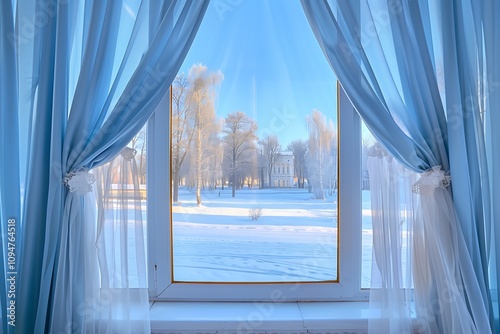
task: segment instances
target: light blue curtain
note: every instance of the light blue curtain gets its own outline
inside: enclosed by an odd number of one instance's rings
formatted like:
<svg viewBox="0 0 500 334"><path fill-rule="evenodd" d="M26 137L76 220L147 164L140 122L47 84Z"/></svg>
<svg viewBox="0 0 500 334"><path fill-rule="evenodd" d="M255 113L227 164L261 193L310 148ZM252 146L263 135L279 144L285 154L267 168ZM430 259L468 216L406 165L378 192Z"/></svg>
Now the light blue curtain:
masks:
<svg viewBox="0 0 500 334"><path fill-rule="evenodd" d="M498 197L496 188L490 182L494 180L494 171L488 169L485 135L485 129L491 128L491 121L485 122L488 115L494 115L500 106L492 95L495 83L500 77L495 72L496 66L492 60L488 61L484 51L498 49L498 34L500 30L491 24L500 12L500 7L493 1L442 1L435 7L441 21L443 48L443 76L448 122L449 154L453 180L453 197L467 245L478 280L483 281L489 289L489 259L490 237L494 228L492 224L495 220L494 212L495 202L491 202L491 197ZM488 302L491 311L493 306L489 295ZM490 322L494 322L493 311ZM500 331L500 327L496 326L496 331ZM494 145L498 148L498 141ZM496 219L500 219L497 212ZM496 247L494 242L491 247Z"/></svg>
<svg viewBox="0 0 500 334"><path fill-rule="evenodd" d="M495 214L492 210L493 198L499 198L493 187L498 186L493 163L499 157L495 152L496 141L492 141L494 121L498 98L491 93L498 84L498 24L494 18L499 16L499 6L493 1L448 0L436 2L430 1L310 1L302 0L302 4L313 30L326 56L355 107L370 129L391 154L409 169L421 173L438 165L446 172L451 171L453 197L461 228L464 232L466 251L458 249L459 262L451 266L463 266L463 285L477 285L478 295L463 293L479 332L486 332L481 307L487 311L493 325L493 315L488 283L489 252L495 253L489 239L494 228ZM487 154L484 129L490 137L490 158ZM492 72L493 80L485 80ZM474 271L467 266L472 262ZM432 224L442 224L436 219Z"/></svg>
<svg viewBox="0 0 500 334"><path fill-rule="evenodd" d="M446 1L437 6L443 20L443 29L442 34L446 94L446 103L448 107L450 159L457 180L468 180L468 182L454 182L453 195L470 254L473 260L475 270L478 276L482 275L492 291L491 306L498 309L498 272L500 248L497 246L500 235L498 224L500 220L500 177L500 157L499 153L500 137L498 132L500 101L500 25L497 18L500 14L500 4L496 1ZM495 332L500 334L499 318L495 318Z"/></svg>
<svg viewBox="0 0 500 334"><path fill-rule="evenodd" d="M490 211L485 210L485 218L486 242L488 249L490 272L490 285L494 307L498 309L498 303L500 299L499 288L500 282L498 272L500 268L500 245L497 240L500 240L500 229L499 225L500 219L500 185L500 133L497 128L500 123L500 22L498 19L500 12L500 3L497 1L485 1L481 3L481 12L483 19L484 38L487 42L484 47L486 70L482 82L487 84L484 88L483 95L487 98L483 101L485 107L483 119L485 126L485 130L488 170L489 179L481 178L483 183L489 185L490 197ZM496 317L495 329L496 333L500 333L500 325ZM480 221L468 222L473 229ZM481 240L482 236L477 237Z"/></svg>
<svg viewBox="0 0 500 334"><path fill-rule="evenodd" d="M14 333L15 329L14 325L20 323L16 318L16 307L18 288L18 259L20 244L19 240L21 227L20 206L19 150L18 104L17 77L17 71L15 51L15 45L12 38L14 30L14 23L13 10L11 1L1 1L0 6L0 12L7 15L0 20L0 77L0 159L1 163L0 174L0 256L2 260L0 264L0 276L3 280L0 284L0 307L2 311L0 323L0 332L5 333Z"/></svg>
<svg viewBox="0 0 500 334"><path fill-rule="evenodd" d="M413 96L407 88L401 95L393 74L394 69L389 68L390 60L396 61L396 55L385 55L382 49L382 41L377 41L375 36L364 37L369 42L364 42L358 34L362 32L360 13L361 9L351 2L324 1L315 2L301 1L310 23L327 58L354 105L370 129L387 148L405 167L417 172L428 170L433 166L441 165L445 170L449 170L446 148L446 138L442 138L443 144L431 146L433 142L438 142L434 129L446 133L446 122L443 108L437 95L437 85L434 77L430 56L424 54L422 58L418 57L416 62L411 62L413 68L409 68L413 86L418 79L428 80L436 89L422 87L421 95ZM368 43L373 53L384 56L374 64L362 43ZM398 65L404 66L399 60L406 55L400 53L398 58ZM367 2L363 1L365 12L370 10ZM388 29L391 23L387 15L385 25ZM393 48L405 53L413 50ZM435 108L427 104L436 103ZM416 48L417 44L408 46ZM423 132L418 128L421 124ZM394 37L400 39L402 35ZM422 78L415 78L417 74Z"/></svg>
<svg viewBox="0 0 500 334"><path fill-rule="evenodd" d="M22 229L17 232L23 246L17 283L16 318L23 320L16 323L16 333L55 332L93 332L83 322L86 298L91 298L82 287L87 274L84 269L85 247L82 237L85 224L93 220L84 216L85 206L82 195L69 191L63 181L66 177L71 179L72 172L85 172L110 160L123 148L145 123L167 91L192 43L209 1L69 1L49 2L41 0L15 1L16 8L12 8L12 0L0 3L1 63L0 95L2 138L1 149L2 169L0 173L2 230L5 226L4 217L19 217L19 159L15 154L18 144L17 115L29 114L28 132L27 169L23 214ZM6 304L5 285L0 292L2 311ZM16 79L20 81L19 100L16 91ZM28 76L16 76L27 69L31 72ZM2 36L15 36L14 42L7 40Z"/></svg>

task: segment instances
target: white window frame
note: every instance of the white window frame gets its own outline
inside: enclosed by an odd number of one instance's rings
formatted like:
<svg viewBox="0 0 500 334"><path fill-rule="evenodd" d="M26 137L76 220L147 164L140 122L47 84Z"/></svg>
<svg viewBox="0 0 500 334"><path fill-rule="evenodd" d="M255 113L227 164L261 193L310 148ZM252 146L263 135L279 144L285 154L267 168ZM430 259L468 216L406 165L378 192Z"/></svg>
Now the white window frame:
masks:
<svg viewBox="0 0 500 334"><path fill-rule="evenodd" d="M315 301L368 301L368 289L361 289L361 260L362 254L361 211L361 121L344 92L338 84L339 150L339 234L339 261L338 283L257 283L253 284L241 283L173 283L172 262L171 228L169 223L171 216L170 145L170 99L170 92L166 95L149 121L148 126L147 200L148 236L148 272L150 299L154 301L265 301L270 302Z"/></svg>

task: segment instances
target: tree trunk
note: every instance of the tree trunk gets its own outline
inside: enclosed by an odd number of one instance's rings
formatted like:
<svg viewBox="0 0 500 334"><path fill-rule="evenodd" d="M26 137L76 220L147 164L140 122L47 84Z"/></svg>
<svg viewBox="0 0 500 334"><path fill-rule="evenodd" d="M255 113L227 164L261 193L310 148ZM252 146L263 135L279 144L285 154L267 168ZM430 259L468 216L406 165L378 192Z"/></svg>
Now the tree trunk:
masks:
<svg viewBox="0 0 500 334"><path fill-rule="evenodd" d="M232 171L232 195L233 199L235 197L236 187L236 152L234 146L233 148Z"/></svg>
<svg viewBox="0 0 500 334"><path fill-rule="evenodd" d="M326 199L324 197L323 178L323 168L322 164L323 164L322 154L321 150L323 146L320 144L319 163L319 191L316 196L317 196L317 199L322 199L322 200Z"/></svg>
<svg viewBox="0 0 500 334"><path fill-rule="evenodd" d="M179 171L178 167L176 167L176 171L173 176L174 176L173 185L173 202L178 202L178 197L179 179Z"/></svg>
<svg viewBox="0 0 500 334"><path fill-rule="evenodd" d="M260 187L261 189L264 188L264 174L262 166L260 169Z"/></svg>
<svg viewBox="0 0 500 334"><path fill-rule="evenodd" d="M233 179L232 182L232 195L233 199L235 197L236 189L236 177L234 174L232 178Z"/></svg>
<svg viewBox="0 0 500 334"><path fill-rule="evenodd" d="M197 132L197 161L196 165L197 170L196 174L196 198L198 206L202 205L201 204L201 196L202 174L202 170L201 166L202 160L202 140L200 130L198 127Z"/></svg>

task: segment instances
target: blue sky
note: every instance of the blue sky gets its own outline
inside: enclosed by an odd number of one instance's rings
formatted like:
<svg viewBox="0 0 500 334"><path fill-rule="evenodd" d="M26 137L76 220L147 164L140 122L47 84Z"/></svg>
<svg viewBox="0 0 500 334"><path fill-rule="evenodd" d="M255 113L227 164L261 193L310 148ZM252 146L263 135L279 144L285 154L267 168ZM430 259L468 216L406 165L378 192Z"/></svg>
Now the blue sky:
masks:
<svg viewBox="0 0 500 334"><path fill-rule="evenodd" d="M187 73L191 64L202 63L212 71L222 70L224 77L220 90L216 112L219 117L225 117L229 112L242 111L253 117L259 124L258 134L262 136L272 133L276 133L284 147L293 139L307 139L307 129L304 117L314 109L319 110L336 123L336 78L321 50L311 30L298 0L239 0L213 0L210 5L191 48L180 71Z"/></svg>

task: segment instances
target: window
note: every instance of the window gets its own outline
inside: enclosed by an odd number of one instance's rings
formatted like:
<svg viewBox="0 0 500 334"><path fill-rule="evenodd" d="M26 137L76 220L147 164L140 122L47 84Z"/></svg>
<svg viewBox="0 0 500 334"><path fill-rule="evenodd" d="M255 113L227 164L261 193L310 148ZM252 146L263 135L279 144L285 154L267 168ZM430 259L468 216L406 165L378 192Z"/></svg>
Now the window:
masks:
<svg viewBox="0 0 500 334"><path fill-rule="evenodd" d="M224 13L212 2L184 64L171 89L170 99L166 96L150 121L148 135L148 213L151 298L156 299L195 300L360 300L368 297L361 289L361 164L360 121L339 86L310 29L299 1L246 1ZM290 169L290 155L295 165Z"/></svg>

